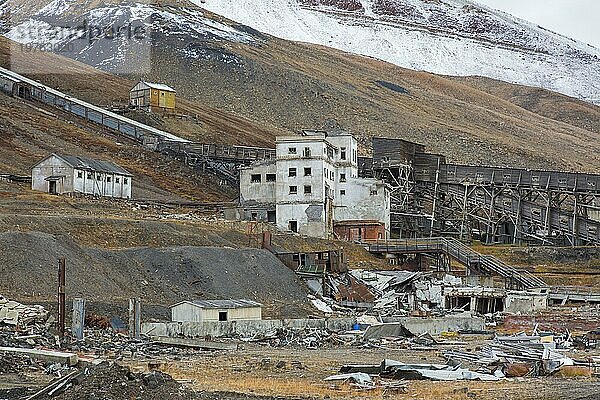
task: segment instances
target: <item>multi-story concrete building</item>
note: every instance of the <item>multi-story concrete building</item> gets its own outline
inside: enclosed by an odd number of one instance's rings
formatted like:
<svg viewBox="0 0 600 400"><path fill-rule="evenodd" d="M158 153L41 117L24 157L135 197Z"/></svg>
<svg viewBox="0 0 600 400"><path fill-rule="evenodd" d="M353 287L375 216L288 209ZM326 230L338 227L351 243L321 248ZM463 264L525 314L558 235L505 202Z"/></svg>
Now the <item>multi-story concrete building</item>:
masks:
<svg viewBox="0 0 600 400"><path fill-rule="evenodd" d="M256 164L241 171L240 182L241 218L275 222L279 229L295 232L315 237L337 237L349 240L386 238L389 231L390 215L390 195L384 183L375 179L358 177L358 155L356 139L349 133L330 133L322 131L304 131L302 135L278 137L276 141L276 161Z"/></svg>

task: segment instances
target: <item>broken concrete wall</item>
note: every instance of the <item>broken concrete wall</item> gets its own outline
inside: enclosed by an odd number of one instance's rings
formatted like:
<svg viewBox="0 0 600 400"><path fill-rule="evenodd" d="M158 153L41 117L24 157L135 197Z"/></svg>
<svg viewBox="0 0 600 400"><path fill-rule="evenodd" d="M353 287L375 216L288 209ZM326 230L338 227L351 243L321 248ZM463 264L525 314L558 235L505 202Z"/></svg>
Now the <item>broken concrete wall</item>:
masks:
<svg viewBox="0 0 600 400"><path fill-rule="evenodd" d="M548 295L546 294L515 292L508 292L505 301L505 312L520 314L529 314L538 311L547 309L548 305Z"/></svg>
<svg viewBox="0 0 600 400"><path fill-rule="evenodd" d="M250 337L258 335L266 335L274 333L280 329L293 329L298 330L309 328L337 331L343 331L351 329L355 321L354 319L291 319L287 320L234 321L222 322L215 321L205 322L180 322L158 323L146 323L142 324L142 333L146 335L157 336L165 336L174 337L178 336L191 337L204 337L208 336L215 337Z"/></svg>

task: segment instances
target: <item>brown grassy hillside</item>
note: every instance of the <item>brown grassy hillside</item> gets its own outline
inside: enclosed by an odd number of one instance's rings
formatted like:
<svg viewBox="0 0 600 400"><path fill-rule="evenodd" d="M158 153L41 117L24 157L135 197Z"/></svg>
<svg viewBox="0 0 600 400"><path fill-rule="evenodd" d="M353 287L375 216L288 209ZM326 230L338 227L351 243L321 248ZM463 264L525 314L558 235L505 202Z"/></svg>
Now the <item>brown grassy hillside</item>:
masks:
<svg viewBox="0 0 600 400"><path fill-rule="evenodd" d="M430 150L446 154L451 161L466 163L483 163L598 172L600 168L599 108L555 93L491 80L457 79L404 69L387 63L318 46L285 41L254 32L257 42L250 44L171 37L159 34L153 37L152 72L145 76L131 76L127 79L95 73L87 67L55 55L38 54L30 61L52 66L57 75L37 77L52 86L102 105L127 104L128 89L139 78L164 82L176 88L179 94L179 112L188 119L164 118L151 122L161 128L195 140L269 146L277 134L301 129L337 126L356 133L360 138L364 153L368 151L369 138L373 136L397 137L424 143ZM213 57L185 58L181 53L190 45ZM7 65L9 58L7 40L0 42L0 64ZM252 32L220 17L207 13L209 17ZM224 63L221 55L236 59L236 63ZM166 2L161 7L176 12L177 8ZM180 6L195 7L187 2L178 2ZM75 73L64 76L67 71Z"/></svg>
<svg viewBox="0 0 600 400"><path fill-rule="evenodd" d="M116 136L94 124L84 122L67 114L51 108L42 109L23 101L0 94L0 173L9 173L21 175L29 175L32 166L44 157L54 152L110 160L119 164L134 174L133 198L178 200L187 199L210 201L226 201L236 197L235 191L219 186L218 180L209 175L202 175L165 156L145 149L141 146L124 138ZM27 209L26 203L22 203L23 209Z"/></svg>

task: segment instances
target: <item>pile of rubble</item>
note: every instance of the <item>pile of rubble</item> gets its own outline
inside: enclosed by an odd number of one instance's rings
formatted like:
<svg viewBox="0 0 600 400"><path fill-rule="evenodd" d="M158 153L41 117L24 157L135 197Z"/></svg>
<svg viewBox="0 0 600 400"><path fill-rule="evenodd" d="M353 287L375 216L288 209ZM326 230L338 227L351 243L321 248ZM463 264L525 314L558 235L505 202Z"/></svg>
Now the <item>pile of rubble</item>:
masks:
<svg viewBox="0 0 600 400"><path fill-rule="evenodd" d="M146 373L133 373L127 368L114 363L105 362L95 366L78 370L71 376L66 375L62 382L63 386L62 393L54 398L59 400L101 399L124 400L136 399L157 400L167 399L180 400L195 398L195 393L185 388L168 375L157 371Z"/></svg>
<svg viewBox="0 0 600 400"><path fill-rule="evenodd" d="M452 291L463 287L463 280L459 277L445 273L406 271L402 270L384 271L351 270L343 274L326 276L324 284L316 282L314 278L309 278L307 283L316 297L309 296L314 307L327 314L336 313L348 314L364 312L382 317L417 315L429 316L431 315L442 316L452 312L463 312L465 308L447 309L445 294Z"/></svg>
<svg viewBox="0 0 600 400"><path fill-rule="evenodd" d="M11 301L0 295L0 326L2 324L21 327L21 328L29 326L36 323L45 323L48 318L48 312L41 306L37 305L31 306L27 306L17 302Z"/></svg>
<svg viewBox="0 0 600 400"><path fill-rule="evenodd" d="M289 328L276 330L269 334L250 337L240 337L241 342L252 342L269 345L273 347L294 347L311 349L315 349L330 346L351 345L357 343L359 336L351 333L336 332L325 329L305 327L300 329L293 329Z"/></svg>
<svg viewBox="0 0 600 400"><path fill-rule="evenodd" d="M587 374L584 370L589 370L590 376L594 369L600 368L600 364L596 364L593 360L574 360L564 354L573 346L570 338L562 335L556 336L549 334L538 335L536 331L530 336L523 333L511 336L498 336L489 344L483 347L481 351L475 352L466 352L454 350L449 350L442 353L449 363L455 365L466 363L477 366L479 369L494 373L500 370L504 376L511 377L541 376L551 375L559 371L564 367L581 367L583 376ZM571 368L572 372L578 368Z"/></svg>
<svg viewBox="0 0 600 400"><path fill-rule="evenodd" d="M132 339L126 334L114 331L111 327L107 329L86 329L83 340L69 342L65 344L63 348L67 350L79 353L83 353L94 356L118 360L123 359L128 359L143 360L157 358L169 360L178 360L189 355L197 354L199 352L191 348L185 348L177 346L167 346L155 343L148 336L142 335L140 339Z"/></svg>
<svg viewBox="0 0 600 400"><path fill-rule="evenodd" d="M12 354L5 352L0 351L0 375L5 374L12 374L16 373L29 372L42 371L46 370L46 366L42 362L36 361L25 355L16 354Z"/></svg>

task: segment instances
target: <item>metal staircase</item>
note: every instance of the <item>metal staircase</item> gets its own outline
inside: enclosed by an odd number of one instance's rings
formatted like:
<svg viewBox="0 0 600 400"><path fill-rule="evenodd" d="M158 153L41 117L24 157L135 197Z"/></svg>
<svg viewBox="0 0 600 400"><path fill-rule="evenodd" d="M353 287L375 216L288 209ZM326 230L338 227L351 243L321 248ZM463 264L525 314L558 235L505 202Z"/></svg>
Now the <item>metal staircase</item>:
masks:
<svg viewBox="0 0 600 400"><path fill-rule="evenodd" d="M547 287L544 281L538 278L526 271L520 271L493 256L484 255L472 249L468 246L456 239L438 237L434 238L406 239L368 242L362 243L369 252L376 254L437 254L442 253L455 260L471 271L486 274L499 276L505 279L509 286L527 289Z"/></svg>

